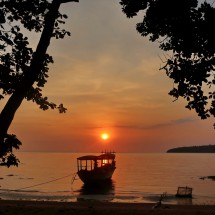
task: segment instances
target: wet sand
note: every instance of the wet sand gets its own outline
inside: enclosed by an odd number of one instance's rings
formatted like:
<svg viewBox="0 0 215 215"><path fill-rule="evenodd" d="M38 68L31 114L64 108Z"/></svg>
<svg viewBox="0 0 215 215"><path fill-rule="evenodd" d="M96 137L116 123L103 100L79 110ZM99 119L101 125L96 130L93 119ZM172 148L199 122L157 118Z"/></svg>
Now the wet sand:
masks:
<svg viewBox="0 0 215 215"><path fill-rule="evenodd" d="M215 205L174 205L162 204L160 207L154 208L155 204L137 203L115 203L94 201L72 202L56 202L34 201L16 201L0 200L0 215L61 215L59 214L66 215L141 215L163 215L161 214L170 215L215 215Z"/></svg>

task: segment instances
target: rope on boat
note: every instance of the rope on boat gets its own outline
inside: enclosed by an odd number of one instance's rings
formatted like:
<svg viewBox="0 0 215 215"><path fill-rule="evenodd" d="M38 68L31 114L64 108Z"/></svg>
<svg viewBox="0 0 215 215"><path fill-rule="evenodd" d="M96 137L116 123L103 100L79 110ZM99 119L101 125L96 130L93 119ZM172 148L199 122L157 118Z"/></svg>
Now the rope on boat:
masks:
<svg viewBox="0 0 215 215"><path fill-rule="evenodd" d="M12 190L8 190L4 192L15 191L17 191L15 192L20 191L26 189L32 188L35 187L46 184L51 183L55 181L56 181L69 177L73 175L72 182L73 183L77 174L78 173L75 173L71 174L58 178L45 182L37 184L31 186L23 187L18 189ZM4 193L2 192L0 192L0 193Z"/></svg>
<svg viewBox="0 0 215 215"><path fill-rule="evenodd" d="M77 172L76 172L73 177L71 181L71 185L73 185L73 184L76 179Z"/></svg>

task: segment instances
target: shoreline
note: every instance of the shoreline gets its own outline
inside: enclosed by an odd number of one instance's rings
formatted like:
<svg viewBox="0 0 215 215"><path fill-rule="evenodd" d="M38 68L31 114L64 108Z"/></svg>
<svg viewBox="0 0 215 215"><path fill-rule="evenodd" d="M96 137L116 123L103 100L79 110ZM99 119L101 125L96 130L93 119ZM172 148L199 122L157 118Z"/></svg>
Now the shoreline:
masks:
<svg viewBox="0 0 215 215"><path fill-rule="evenodd" d="M125 203L109 202L91 201L69 202L38 201L14 200L0 200L0 215L15 215L13 214L19 215L50 215L64 214L77 215L116 215L141 215L139 214L149 215L154 214L159 215L163 214L180 215L214 215L215 211L215 205L174 205L162 203L159 207L153 207L157 204L149 203Z"/></svg>

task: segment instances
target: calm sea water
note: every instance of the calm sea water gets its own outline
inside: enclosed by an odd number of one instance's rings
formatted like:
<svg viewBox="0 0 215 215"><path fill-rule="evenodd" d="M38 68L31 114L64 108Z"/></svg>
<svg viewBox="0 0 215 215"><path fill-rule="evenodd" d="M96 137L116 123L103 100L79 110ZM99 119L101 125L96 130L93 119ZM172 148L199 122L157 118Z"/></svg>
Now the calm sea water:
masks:
<svg viewBox="0 0 215 215"><path fill-rule="evenodd" d="M116 163L117 167L113 176L111 184L103 187L96 187L93 189L86 188L78 177L73 181L73 177L77 171L76 162L76 158L87 154L79 153L16 153L21 161L19 167L12 167L10 168L0 167L0 199L25 200L54 201L65 201L69 202L89 200L96 200L118 202L146 202L153 203L158 201L161 194L166 191L167 195L164 201L170 204L215 204L215 181L207 179L203 180L199 178L203 177L215 175L215 158L214 154L156 154L147 154L143 153L135 154L126 154L122 153L116 154ZM193 199L180 199L175 197L178 186L187 186L193 188Z"/></svg>

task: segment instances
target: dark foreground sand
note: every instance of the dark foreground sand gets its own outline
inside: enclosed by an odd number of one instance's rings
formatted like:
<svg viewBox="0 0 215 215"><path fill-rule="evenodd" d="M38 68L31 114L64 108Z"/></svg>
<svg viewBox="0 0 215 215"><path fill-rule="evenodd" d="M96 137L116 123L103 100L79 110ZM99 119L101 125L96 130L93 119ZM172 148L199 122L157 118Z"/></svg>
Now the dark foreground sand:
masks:
<svg viewBox="0 0 215 215"><path fill-rule="evenodd" d="M51 202L29 201L14 201L0 200L0 215L62 215L122 215L162 215L160 214L173 215L215 215L215 205L188 205L170 205L164 204L157 208L153 208L154 204L132 203L117 203L99 202L95 201L89 202L85 201L81 202Z"/></svg>

